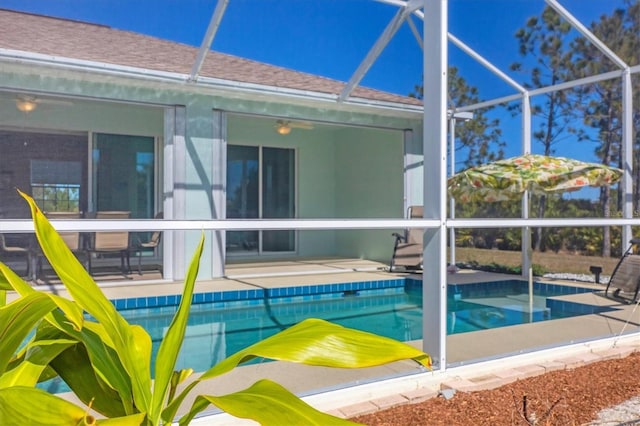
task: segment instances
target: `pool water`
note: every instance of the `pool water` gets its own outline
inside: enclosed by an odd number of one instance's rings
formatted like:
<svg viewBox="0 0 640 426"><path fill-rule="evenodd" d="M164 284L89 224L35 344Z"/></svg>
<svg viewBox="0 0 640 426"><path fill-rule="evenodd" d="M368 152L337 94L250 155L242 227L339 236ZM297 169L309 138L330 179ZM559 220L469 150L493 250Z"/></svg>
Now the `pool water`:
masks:
<svg viewBox="0 0 640 426"><path fill-rule="evenodd" d="M358 290L316 295L312 297L279 297L227 303L222 309L220 303L201 303L192 305L187 331L176 368L192 368L196 371L204 371L228 356L250 345L309 317L321 318L344 326L374 333L402 341L422 339L422 284L414 282L400 287L369 290ZM549 296L567 293L558 287L538 289L534 298L533 309L530 313L526 283L515 281L498 286L480 285L449 286L448 295L447 330L448 334L462 333L577 315L589 312L572 309L549 307ZM125 310L121 312L129 323L142 325L152 337L154 355L171 322L177 306ZM64 392L64 384L56 383L53 391Z"/></svg>
<svg viewBox="0 0 640 426"><path fill-rule="evenodd" d="M312 300L301 298L264 298L261 304L228 306L223 309L212 303L194 305L178 363L178 368L192 368L196 371L203 371L231 354L309 317L319 318L348 327L370 332L402 341L422 339L422 287L409 288L399 287L378 290L369 290L328 294ZM454 293L448 299L447 334L454 334L559 318L575 314L546 308L547 296L539 294L534 297L533 311L529 313L528 296L510 287L508 294L496 294L492 291L486 291L471 297L457 297ZM151 336L156 350L171 321L176 309L148 309L157 313L150 315L142 310L130 310L121 312L131 324L138 324L145 328Z"/></svg>

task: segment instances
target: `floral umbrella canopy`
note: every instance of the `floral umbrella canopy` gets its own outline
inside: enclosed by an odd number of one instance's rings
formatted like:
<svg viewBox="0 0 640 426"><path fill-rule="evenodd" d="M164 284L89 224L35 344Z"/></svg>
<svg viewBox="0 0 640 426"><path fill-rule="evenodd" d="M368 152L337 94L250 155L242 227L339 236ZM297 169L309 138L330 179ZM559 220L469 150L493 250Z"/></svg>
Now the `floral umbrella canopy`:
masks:
<svg viewBox="0 0 640 426"><path fill-rule="evenodd" d="M448 192L460 202L481 201L490 202L520 199L525 191L535 194L543 195L554 192L572 191L587 186L604 186L616 183L622 176L622 170L600 164L584 162L566 158L528 154L522 156L501 160L465 170L455 175L448 180Z"/></svg>

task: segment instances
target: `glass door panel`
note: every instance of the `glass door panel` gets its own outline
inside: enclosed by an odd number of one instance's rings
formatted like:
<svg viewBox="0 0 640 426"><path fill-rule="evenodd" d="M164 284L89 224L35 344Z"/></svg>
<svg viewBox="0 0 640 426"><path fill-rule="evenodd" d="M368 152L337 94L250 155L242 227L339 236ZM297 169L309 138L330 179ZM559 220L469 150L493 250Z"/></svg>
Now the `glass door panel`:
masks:
<svg viewBox="0 0 640 426"><path fill-rule="evenodd" d="M295 218L295 186L294 163L294 151L290 149L270 148L263 148L262 184L263 191L262 202L262 218ZM276 231L263 231L263 251L272 252L286 252L295 250L295 232L291 230L280 230Z"/></svg>
<svg viewBox="0 0 640 426"><path fill-rule="evenodd" d="M227 153L227 197L226 206L227 218L231 219L244 218L259 218L259 149L255 147L229 145ZM258 252L259 248L259 231L228 231L226 235L226 247L227 253Z"/></svg>
<svg viewBox="0 0 640 426"><path fill-rule="evenodd" d="M95 211L104 211L115 210L131 212L130 218L151 218L155 217L154 164L154 138L150 137L104 134L96 134L94 144L92 156L93 160L93 204Z"/></svg>
<svg viewBox="0 0 640 426"><path fill-rule="evenodd" d="M295 151L291 149L267 148L248 146L229 145L227 153L227 218L278 218L295 218ZM295 232L288 230L276 231L227 231L226 248L228 254L240 253L289 252L295 251Z"/></svg>
<svg viewBox="0 0 640 426"><path fill-rule="evenodd" d="M155 139L151 137L107 134L95 134L93 139L92 154L92 210L89 217L100 217L100 212L114 211L129 212L120 217L151 219L155 217ZM139 271L142 270L142 257L159 259L161 253L157 250L142 250L140 243L150 241L151 232L128 232L125 237L129 242L128 255L134 254L138 256ZM87 244L93 251L92 263L110 267L121 261L120 267L124 269L124 262L119 251L102 251L94 234Z"/></svg>

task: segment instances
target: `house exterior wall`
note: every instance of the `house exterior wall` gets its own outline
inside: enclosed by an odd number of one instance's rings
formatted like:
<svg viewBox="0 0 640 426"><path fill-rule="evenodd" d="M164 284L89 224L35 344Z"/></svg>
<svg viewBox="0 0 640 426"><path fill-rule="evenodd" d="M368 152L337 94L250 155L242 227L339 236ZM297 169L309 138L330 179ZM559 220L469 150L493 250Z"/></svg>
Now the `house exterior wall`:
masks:
<svg viewBox="0 0 640 426"><path fill-rule="evenodd" d="M336 151L337 179L340 183L336 189L337 207L337 217L354 218L403 218L404 181L403 174L403 132L387 130L346 128L340 131L340 136L344 143L339 143ZM389 230L345 230L337 234L337 254L341 256L364 258L383 261L388 261L392 255L393 239Z"/></svg>
<svg viewBox="0 0 640 426"><path fill-rule="evenodd" d="M171 212L161 205L167 219L225 219L225 150L228 143L295 148L297 161L297 218L340 218L403 217L403 129L420 127L420 120L381 115L377 112L353 112L339 107L333 110L301 104L291 105L260 97L252 101L203 93L190 93L178 86L174 88L142 81L118 81L114 78L102 79L95 75L16 66L15 69L2 69L0 77L13 92L6 92L0 116L0 127L110 133L151 136L164 140L167 115L177 104L184 115L184 152L171 154L183 161L184 181L172 183L181 193L180 203L171 203ZM323 231L299 231L297 256L350 256L386 260L390 255L390 231ZM200 270L200 278L223 276L224 271L224 233L209 232ZM19 112L12 101L10 94L22 92L62 96L61 100L68 99L68 104L41 105L29 114ZM273 129L277 117L295 116L336 126L320 126L312 131L296 129L284 138ZM181 253L171 252L164 259L184 263L183 259L190 260L201 233L192 231L179 238L166 238L163 243L174 242ZM165 144L156 158L161 166L160 175L166 174L163 158L172 147ZM168 279L179 279L182 269L177 264L166 269ZM225 119L226 133L217 128L221 117ZM164 185L163 198L172 189Z"/></svg>
<svg viewBox="0 0 640 426"><path fill-rule="evenodd" d="M247 117L230 115L228 144L257 145L295 149L297 158L297 217L302 218L403 218L404 181L403 172L403 132L398 130L358 127L319 126L313 130L295 129L288 135L278 135L273 128L275 120L255 120L251 126L247 124ZM387 261L391 255L393 241L389 231L374 231L370 230L344 231L323 230L319 231L300 231L298 237L298 251L296 255L305 257L324 256L360 257Z"/></svg>

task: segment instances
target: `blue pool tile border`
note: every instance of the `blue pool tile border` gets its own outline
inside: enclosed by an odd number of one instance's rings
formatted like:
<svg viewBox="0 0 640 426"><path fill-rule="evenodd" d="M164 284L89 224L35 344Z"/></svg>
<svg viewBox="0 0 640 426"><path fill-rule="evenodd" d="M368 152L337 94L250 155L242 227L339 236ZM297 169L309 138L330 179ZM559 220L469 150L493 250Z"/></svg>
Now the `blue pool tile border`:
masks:
<svg viewBox="0 0 640 426"><path fill-rule="evenodd" d="M411 277L401 277L377 280L324 284L291 286L266 289L248 289L213 292L195 293L192 298L193 306L214 303L221 307L243 304L248 305L256 305L268 297L273 303L310 300L316 300L323 297L340 297L346 292L353 292L402 288L408 292L421 290L423 280ZM457 285L453 284L448 284L448 293L452 295L459 292L465 298L490 294L490 292L502 292L511 289L515 292L520 292L527 288L527 281L520 279L505 280ZM116 299L110 300L118 311L133 309L168 307L177 306L181 299L182 295L161 295L155 296ZM596 291L596 289L572 286L534 282L534 291L556 296Z"/></svg>
<svg viewBox="0 0 640 426"><path fill-rule="evenodd" d="M219 303L222 307L234 302L243 302L247 305L256 305L266 297L270 299L283 299L283 301L290 301L300 298L304 300L310 300L318 298L319 296L335 294L340 295L345 292L354 292L368 290L379 290L399 288L405 288L405 277L378 280L324 284L291 286L266 289L234 290L215 292L195 293L192 298L192 305ZM163 295L159 296L114 299L110 300L117 310L122 311L132 309L152 308L178 306L182 295Z"/></svg>
<svg viewBox="0 0 640 426"><path fill-rule="evenodd" d="M616 309L609 306L597 306L550 298L546 302L547 307L554 311L561 312L566 314L577 315L598 314L611 311Z"/></svg>

